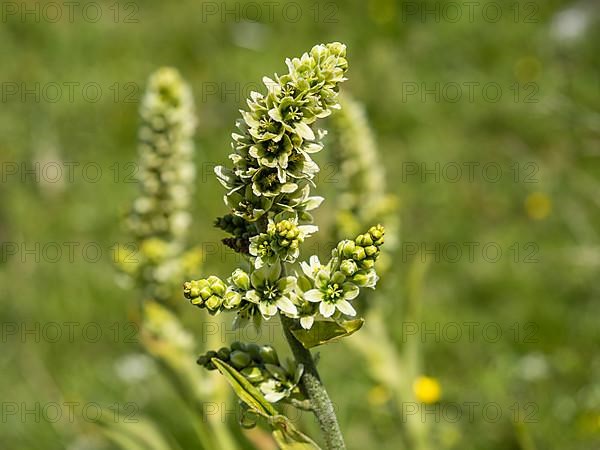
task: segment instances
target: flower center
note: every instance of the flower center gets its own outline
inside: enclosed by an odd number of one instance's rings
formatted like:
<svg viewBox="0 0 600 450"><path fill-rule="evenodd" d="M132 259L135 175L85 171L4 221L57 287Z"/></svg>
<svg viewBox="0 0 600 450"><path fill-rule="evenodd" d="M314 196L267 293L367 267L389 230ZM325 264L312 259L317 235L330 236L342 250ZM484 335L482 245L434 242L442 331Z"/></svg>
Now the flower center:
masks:
<svg viewBox="0 0 600 450"><path fill-rule="evenodd" d="M328 302L335 303L341 298L343 297L343 291L340 286L336 283L333 283L328 285L324 293L324 300Z"/></svg>
<svg viewBox="0 0 600 450"><path fill-rule="evenodd" d="M299 121L302 117L303 115L299 108L294 106L290 106L287 113L287 118L292 121Z"/></svg>
<svg viewBox="0 0 600 450"><path fill-rule="evenodd" d="M264 290L263 293L263 298L269 303L271 303L275 301L279 296L279 292L276 286L267 285Z"/></svg>

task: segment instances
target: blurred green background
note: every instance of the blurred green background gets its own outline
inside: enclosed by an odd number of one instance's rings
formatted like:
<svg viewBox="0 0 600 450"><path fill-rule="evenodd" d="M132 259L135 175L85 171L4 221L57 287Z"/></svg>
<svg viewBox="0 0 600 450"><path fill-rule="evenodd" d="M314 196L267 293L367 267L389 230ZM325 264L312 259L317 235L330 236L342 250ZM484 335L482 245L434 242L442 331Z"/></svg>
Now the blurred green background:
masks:
<svg viewBox="0 0 600 450"><path fill-rule="evenodd" d="M284 58L298 56L320 42L340 41L348 45L349 81L342 88L365 105L388 178L388 189L400 198L401 242L376 301L382 303L392 351L402 354L407 341L417 339L421 374L437 379L442 393L426 417L428 447L456 449L600 449L600 118L600 5L595 1L403 2L372 0L361 2L83 2L72 7L60 2L3 2L0 26L1 81L0 132L0 228L1 400L0 447L4 449L110 449L84 405L127 408L136 417L152 417L183 448L196 448L193 434L175 393L137 343L136 294L120 284L114 265L114 245L128 240L121 221L137 191L133 176L139 103L148 75L159 66L175 65L193 88L199 121L196 137L198 174L192 240L205 250L202 272L225 275L236 265L233 253L215 248L223 234L211 226L214 216L225 214L221 187L212 174L212 166L226 161L233 125L250 90L258 88L262 76L285 72ZM338 344L322 348L319 367L335 405L350 449L398 449L407 432L402 405L370 376L368 362L350 346ZM424 272L419 297L420 317L407 329L405 285L415 266ZM205 315L182 301L179 317L197 334L200 354ZM325 231L332 222L333 199L321 206L316 219ZM316 189L327 197L337 190L334 170ZM61 405L62 419L48 420L52 403ZM304 418L301 426L317 437L315 422ZM68 418L65 402L76 402L73 421ZM280 353L288 350L275 332ZM360 340L370 324L350 339ZM330 240L322 232L323 251ZM405 372L389 374L401 381ZM463 417L454 418L457 405Z"/></svg>

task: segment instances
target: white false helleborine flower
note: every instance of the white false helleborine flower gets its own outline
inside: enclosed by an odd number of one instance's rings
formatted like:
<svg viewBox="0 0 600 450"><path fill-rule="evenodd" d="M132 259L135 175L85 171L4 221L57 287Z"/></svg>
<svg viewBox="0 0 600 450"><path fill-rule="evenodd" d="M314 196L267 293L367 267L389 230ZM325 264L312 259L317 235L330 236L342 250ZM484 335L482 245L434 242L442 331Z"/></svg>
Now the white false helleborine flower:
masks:
<svg viewBox="0 0 600 450"><path fill-rule="evenodd" d="M317 257L311 259L311 263L312 267L306 264L302 267L306 275L313 279L315 288L304 292L304 300L319 304L319 311L322 316L326 318L333 316L337 309L342 313L349 316L356 316L356 311L349 302L358 296L360 288L353 283L346 280L346 276L341 271L335 271L332 275L330 266L322 266L313 277L314 269L320 264Z"/></svg>
<svg viewBox="0 0 600 450"><path fill-rule="evenodd" d="M290 295L296 286L296 278L292 276L281 277L281 267L279 263L273 265L265 265L251 273L250 279L252 289L246 292L245 298L258 306L259 310L265 319L275 316L280 310L287 315L293 316L297 316L297 308L291 300Z"/></svg>

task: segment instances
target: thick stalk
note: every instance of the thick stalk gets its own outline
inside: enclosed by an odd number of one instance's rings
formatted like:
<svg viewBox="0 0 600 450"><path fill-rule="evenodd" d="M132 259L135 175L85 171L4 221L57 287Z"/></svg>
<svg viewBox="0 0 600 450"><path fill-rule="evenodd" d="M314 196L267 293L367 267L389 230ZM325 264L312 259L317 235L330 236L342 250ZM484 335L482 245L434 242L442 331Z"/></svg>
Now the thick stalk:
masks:
<svg viewBox="0 0 600 450"><path fill-rule="evenodd" d="M327 450L345 450L346 448L337 419L334 408L325 388L322 383L311 354L295 337L291 331L292 327L296 320L280 315L281 321L286 338L297 362L303 364L304 368L304 372L301 381L301 386L311 402L315 414L317 418L326 443Z"/></svg>

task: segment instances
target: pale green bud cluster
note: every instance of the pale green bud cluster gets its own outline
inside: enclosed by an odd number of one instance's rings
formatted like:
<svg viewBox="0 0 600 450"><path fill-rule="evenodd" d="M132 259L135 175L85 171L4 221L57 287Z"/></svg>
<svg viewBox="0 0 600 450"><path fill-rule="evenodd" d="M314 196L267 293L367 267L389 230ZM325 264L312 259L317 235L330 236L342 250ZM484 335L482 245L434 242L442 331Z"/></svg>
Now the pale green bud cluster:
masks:
<svg viewBox="0 0 600 450"><path fill-rule="evenodd" d="M249 274L241 269L236 269L226 283L216 276L211 276L205 279L184 282L184 295L193 304L201 308L205 308L213 315L225 310L235 310L240 318L244 320L255 317L269 319L280 312L289 317L297 317L296 298L295 292L297 279L292 276L282 276L281 264L274 265L264 265L254 270Z"/></svg>
<svg viewBox="0 0 600 450"><path fill-rule="evenodd" d="M210 276L206 279L204 279L189 281L184 283L184 296L191 301L191 303L201 308L205 308L212 314L218 313L225 305L225 296L227 288L226 284L219 278L215 276Z"/></svg>
<svg viewBox="0 0 600 450"><path fill-rule="evenodd" d="M309 225L298 225L298 221L296 217L290 217L286 220L279 215L274 220L269 219L266 233L262 233L250 239L249 253L255 258L255 265L258 269L264 264L276 264L281 261L291 263L295 262L300 253L300 245L305 241L303 240L319 229L315 226Z"/></svg>
<svg viewBox="0 0 600 450"><path fill-rule="evenodd" d="M373 269L376 261L380 253L380 248L384 241L384 230L381 224L370 228L367 233L362 234L358 236L353 240L346 240L339 243L337 247L337 252L344 265L345 272L349 272L353 276L361 271ZM352 271L352 266L356 266L356 270Z"/></svg>
<svg viewBox="0 0 600 450"><path fill-rule="evenodd" d="M327 264L322 265L316 256L311 257L309 263L302 262L301 266L305 276L298 279L298 286L303 291L302 298L305 302L298 306L301 326L309 330L319 315L325 318L340 318L344 316L356 316L356 311L350 302L359 296L360 288L374 288L377 282L378 277L374 267L384 241L384 228L380 225L372 227L365 233L358 236L353 240L345 240L340 242L332 252L332 257Z"/></svg>
<svg viewBox="0 0 600 450"><path fill-rule="evenodd" d="M170 241L182 241L192 220L188 211L195 175L195 170L192 160L194 147L192 139L196 124L192 94L176 69L166 67L160 69L150 76L146 92L141 103L140 114L142 122L139 132L139 166L138 175L141 192L134 204L129 226L138 238L158 237Z"/></svg>
<svg viewBox="0 0 600 450"><path fill-rule="evenodd" d="M186 277L191 265L196 270L201 258L199 251L195 249L184 252L185 244L190 218L189 208L195 174L192 158L194 149L192 139L196 123L192 96L189 88L175 69L166 67L158 70L150 76L140 109L141 122L139 130L139 165L137 173L140 191L128 218L128 227L136 239L136 248L122 246L118 252L118 263L121 269L133 278L136 284L143 289L145 296L165 303L171 300L179 282L175 281Z"/></svg>
<svg viewBox="0 0 600 450"><path fill-rule="evenodd" d="M338 89L347 68L346 47L338 42L324 45L317 45L301 57L286 60L288 74L263 79L267 89L267 95L253 92L248 102L249 111L241 111L243 120L237 122L239 133L234 133L232 146L235 151L230 156L234 168L217 167L215 171L220 181L228 190L225 201L235 214L249 221L255 221L268 212L296 211L301 220L310 220L311 216L306 212L317 207L320 201L310 197L310 183L319 169L310 155L322 150L321 137L325 134L312 128L317 119L329 116L333 109L338 109Z"/></svg>
<svg viewBox="0 0 600 450"><path fill-rule="evenodd" d="M303 372L302 364L296 365L290 361L281 362L275 349L269 345L247 344L235 341L230 347L223 347L217 351L210 351L198 358L197 363L209 370L215 370L216 368L212 361L214 357L230 365L240 372L249 382L260 389L267 401L274 403L291 397L298 400L305 399L299 388L298 384Z"/></svg>

